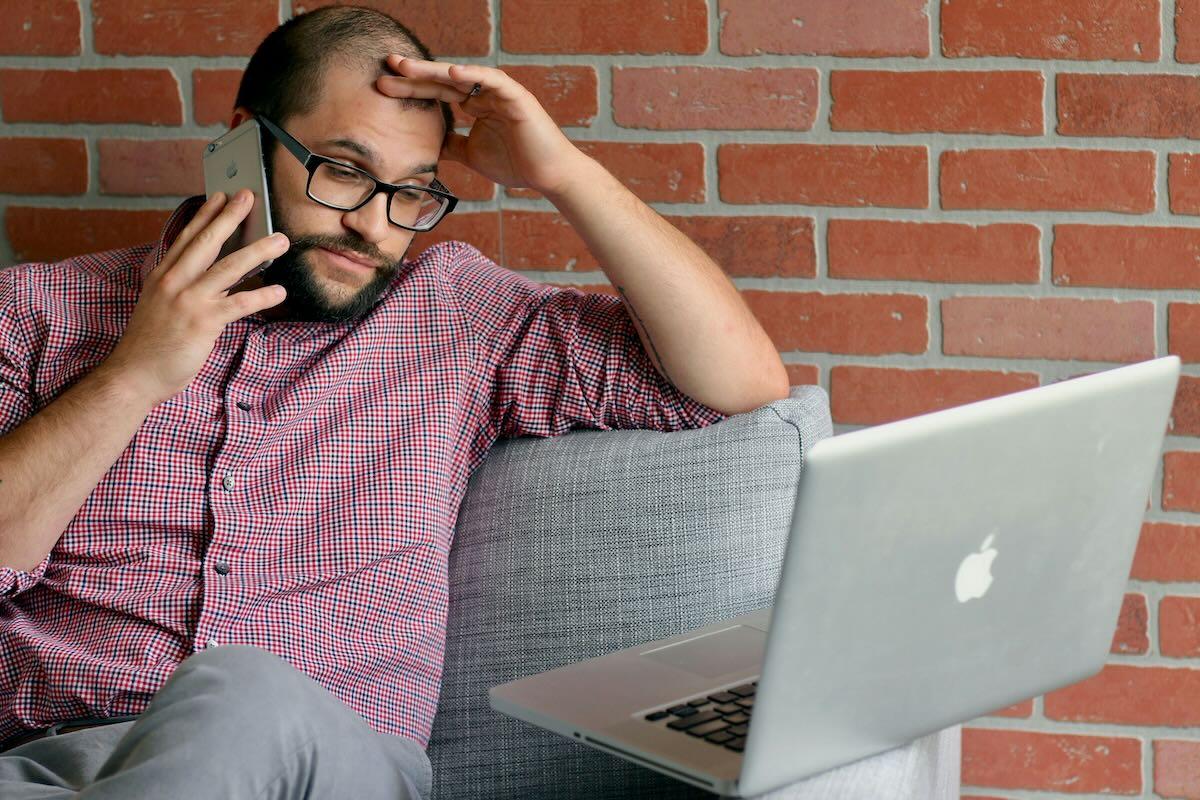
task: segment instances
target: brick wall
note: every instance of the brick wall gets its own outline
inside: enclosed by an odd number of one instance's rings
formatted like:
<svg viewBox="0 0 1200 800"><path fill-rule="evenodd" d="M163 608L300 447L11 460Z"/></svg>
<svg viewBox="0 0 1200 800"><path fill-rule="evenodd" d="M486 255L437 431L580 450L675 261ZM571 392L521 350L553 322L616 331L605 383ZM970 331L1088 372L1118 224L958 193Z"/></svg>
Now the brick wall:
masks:
<svg viewBox="0 0 1200 800"><path fill-rule="evenodd" d="M1200 0L481 0L378 0L414 28L441 58L502 66L533 90L572 138L709 251L732 277L783 354L795 383L818 382L829 390L839 432L1168 353L1186 361L1171 430L1108 666L1098 677L971 722L964 736L964 796L1013 798L1124 795L1200 798L1200 369L1200 146ZM50 259L152 239L169 210L185 195L202 192L198 148L224 130L240 69L257 41L283 18L324 0L1 0L0 5L0 211L3 215L0 263ZM537 280L604 290L604 277L579 240L544 200L527 191L505 192L451 164L444 178L466 201L436 232L438 238L461 238Z"/></svg>

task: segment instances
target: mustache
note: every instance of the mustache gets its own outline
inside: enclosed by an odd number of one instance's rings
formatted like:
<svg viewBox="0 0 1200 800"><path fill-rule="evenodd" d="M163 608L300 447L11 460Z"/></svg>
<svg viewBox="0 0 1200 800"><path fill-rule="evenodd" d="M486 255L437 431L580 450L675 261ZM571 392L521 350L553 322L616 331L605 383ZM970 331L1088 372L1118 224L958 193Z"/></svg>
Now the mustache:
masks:
<svg viewBox="0 0 1200 800"><path fill-rule="evenodd" d="M390 267L394 264L391 259L376 246L358 236L346 235L339 236L323 234L316 235L303 235L291 239L290 252L298 254L302 251L318 248L334 250L352 251L370 260L381 267Z"/></svg>

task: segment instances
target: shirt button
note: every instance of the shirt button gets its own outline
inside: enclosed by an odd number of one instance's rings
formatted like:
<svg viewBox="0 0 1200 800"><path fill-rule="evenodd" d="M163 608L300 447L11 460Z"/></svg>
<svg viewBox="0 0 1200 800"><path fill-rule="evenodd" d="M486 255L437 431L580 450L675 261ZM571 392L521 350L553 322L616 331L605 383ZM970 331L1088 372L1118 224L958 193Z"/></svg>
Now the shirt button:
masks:
<svg viewBox="0 0 1200 800"><path fill-rule="evenodd" d="M244 401L238 401L237 404L238 408L245 411L250 409L251 405Z"/></svg>
<svg viewBox="0 0 1200 800"><path fill-rule="evenodd" d="M215 639L209 639L206 643L206 648L214 648L218 646L218 641Z"/></svg>
<svg viewBox="0 0 1200 800"><path fill-rule="evenodd" d="M214 564L214 569L217 573L221 575L225 575L229 573L230 569L229 564L223 561L219 561Z"/></svg>
<svg viewBox="0 0 1200 800"><path fill-rule="evenodd" d="M222 483L223 487L227 490L231 490L234 486L234 478L230 475L226 475L223 479Z"/></svg>

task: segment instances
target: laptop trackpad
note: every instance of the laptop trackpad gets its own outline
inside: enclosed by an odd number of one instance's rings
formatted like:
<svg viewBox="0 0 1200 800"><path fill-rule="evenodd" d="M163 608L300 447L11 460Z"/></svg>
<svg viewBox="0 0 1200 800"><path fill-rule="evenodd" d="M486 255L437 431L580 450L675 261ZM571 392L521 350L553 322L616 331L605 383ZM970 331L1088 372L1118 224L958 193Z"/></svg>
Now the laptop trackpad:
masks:
<svg viewBox="0 0 1200 800"><path fill-rule="evenodd" d="M641 653L643 656L679 669L707 678L715 677L762 664L766 635L763 631L743 625L739 625Z"/></svg>

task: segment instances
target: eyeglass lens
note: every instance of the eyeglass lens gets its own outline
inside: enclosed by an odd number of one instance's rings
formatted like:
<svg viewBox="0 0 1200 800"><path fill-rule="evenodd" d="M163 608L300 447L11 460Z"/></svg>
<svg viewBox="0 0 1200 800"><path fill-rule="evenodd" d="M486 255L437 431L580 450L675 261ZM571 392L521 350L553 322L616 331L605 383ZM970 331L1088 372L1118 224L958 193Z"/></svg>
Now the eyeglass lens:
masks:
<svg viewBox="0 0 1200 800"><path fill-rule="evenodd" d="M363 202L375 188L375 182L364 173L323 161L313 172L308 190L315 199L332 206L346 209L353 208ZM444 207L449 202L443 197L415 186L394 192L388 210L389 219L396 224L413 227L422 227L433 223L439 218Z"/></svg>

